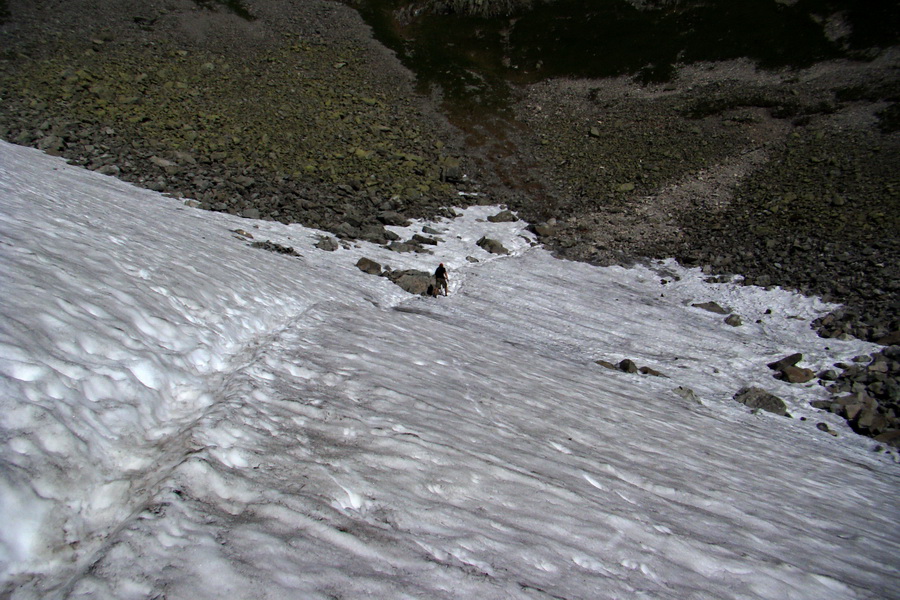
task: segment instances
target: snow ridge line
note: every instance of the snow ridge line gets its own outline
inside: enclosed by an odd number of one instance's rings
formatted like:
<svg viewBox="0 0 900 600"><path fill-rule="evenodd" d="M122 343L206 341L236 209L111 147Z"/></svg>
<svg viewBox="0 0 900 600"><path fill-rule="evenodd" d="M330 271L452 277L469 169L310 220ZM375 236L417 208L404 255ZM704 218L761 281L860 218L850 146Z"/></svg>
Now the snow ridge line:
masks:
<svg viewBox="0 0 900 600"><path fill-rule="evenodd" d="M60 592L63 598L69 596L81 578L96 564L101 561L115 543L120 533L125 530L152 506L162 487L179 467L193 457L208 450L210 446L196 443L198 437L197 432L215 413L224 411L227 405L236 402L227 391L231 383L260 361L270 342L282 335L284 331L293 328L322 303L318 302L305 308L296 315L267 331L255 335L225 359L229 366L225 370L206 374L205 379L211 382L207 387L208 396L217 400L203 407L200 414L185 421L175 433L168 435L158 443L160 447L159 459L137 476L128 474L137 483L122 500L122 504L132 506L130 513L98 541L98 546L87 555L77 561L65 583L57 587L49 588L47 592ZM129 501L136 494L138 499Z"/></svg>
<svg viewBox="0 0 900 600"><path fill-rule="evenodd" d="M204 395L218 400L203 407L201 413L178 426L178 430L157 443L160 447L159 459L138 476L128 475L137 481L137 485L129 491L129 496L138 493L138 499L130 502L125 498L122 503L133 507L128 515L103 536L98 547L76 563L66 583L58 588L64 598L69 595L81 577L87 574L95 563L99 562L116 542L118 535L152 506L162 487L179 467L192 458L209 450L210 445L194 443L198 440L197 432L217 413L223 413L229 404L240 403L227 391L233 381L243 375L262 359L264 353L271 343L287 330L295 328L305 317L322 303L316 302L270 330L257 334L248 340L237 350L228 356L226 362L229 366L225 370L207 374L204 378L210 382Z"/></svg>

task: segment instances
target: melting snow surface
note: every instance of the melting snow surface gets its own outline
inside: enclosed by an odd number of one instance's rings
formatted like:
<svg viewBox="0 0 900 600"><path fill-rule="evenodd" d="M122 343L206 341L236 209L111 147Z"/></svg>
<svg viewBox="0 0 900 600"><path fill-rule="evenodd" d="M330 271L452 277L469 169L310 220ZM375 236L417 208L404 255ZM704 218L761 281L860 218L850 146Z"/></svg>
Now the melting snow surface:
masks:
<svg viewBox="0 0 900 600"><path fill-rule="evenodd" d="M668 261L630 268L600 268L553 259L518 223L487 223L497 207L472 207L457 218L430 223L443 241L429 254L398 254L361 242L331 253L315 249L319 231L189 209L182 202L71 166L33 150L0 143L0 595L12 598L222 599L290 598L831 599L896 599L900 585L899 468L892 453L874 453L875 442L854 435L837 417L810 409L808 401L827 397L820 385L791 385L774 380L766 363L802 351L805 365L819 370L876 348L862 342L819 339L808 323L833 307L786 291L704 283L702 274ZM354 267L362 255L396 268L433 269L443 261L451 273L450 297L417 298ZM745 385L759 385L787 400L792 418L752 412L730 398ZM667 376L628 375L595 364L625 357ZM737 328L690 304L709 301L728 306L746 323ZM252 248L238 230L296 249L296 258ZM511 256L491 256L474 243L485 234L504 242ZM678 386L694 390L697 401L676 394ZM394 230L407 236L422 230L419 224ZM838 436L816 429L823 420Z"/></svg>

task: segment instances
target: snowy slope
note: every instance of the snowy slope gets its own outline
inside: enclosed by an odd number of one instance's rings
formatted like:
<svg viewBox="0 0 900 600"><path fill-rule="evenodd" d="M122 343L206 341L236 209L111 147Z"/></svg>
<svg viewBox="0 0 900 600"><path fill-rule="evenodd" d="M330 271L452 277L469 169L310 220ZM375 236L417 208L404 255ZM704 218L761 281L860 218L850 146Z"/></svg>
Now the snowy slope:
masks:
<svg viewBox="0 0 900 600"><path fill-rule="evenodd" d="M703 282L702 274L670 262L629 269L595 267L555 260L534 244L521 223L488 223L497 208L475 207L456 219L433 223L444 241L431 255L397 254L363 243L331 253L315 249L318 231L188 209L181 202L73 167L32 150L0 143L0 374L0 594L14 598L482 598L874 599L900 597L899 465L835 419L807 407L824 394L818 385L793 386L773 380L766 363L798 350L815 369L874 350L870 344L817 339L808 323L831 307L790 293ZM410 296L385 279L364 274L353 265L363 255L398 268L451 268L451 296L434 300ZM760 384L787 401L794 419L750 411L730 399L738 388ZM737 328L690 304L712 300L733 308L746 324ZM594 364L626 357L668 377L624 374ZM237 228L299 251L298 258L251 248ZM497 258L474 244L485 233L503 241L513 256ZM699 404L673 392L679 385L695 390ZM814 427L823 420L839 433L834 437Z"/></svg>

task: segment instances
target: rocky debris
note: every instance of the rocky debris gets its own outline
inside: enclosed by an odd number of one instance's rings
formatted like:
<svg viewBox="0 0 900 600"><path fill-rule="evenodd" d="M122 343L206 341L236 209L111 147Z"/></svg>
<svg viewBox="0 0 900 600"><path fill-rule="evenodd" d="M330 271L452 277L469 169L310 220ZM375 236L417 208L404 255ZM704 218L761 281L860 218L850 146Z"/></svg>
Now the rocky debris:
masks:
<svg viewBox="0 0 900 600"><path fill-rule="evenodd" d="M405 227L410 224L409 220L397 212L393 211L385 211L378 213L377 218L383 225Z"/></svg>
<svg viewBox="0 0 900 600"><path fill-rule="evenodd" d="M875 342L900 328L897 316L900 275L900 246L896 242L900 224L900 174L890 165L900 161L900 137L880 131L878 110L895 101L897 84L886 72L896 68L896 50L890 50L877 61L793 81L788 93L783 76L764 76L749 65L730 62L700 70L679 67L678 77L661 88L645 88L620 80L545 82L529 87L517 110L525 124L519 142L543 168L520 170L523 187L541 183L540 195L506 202L523 218L535 224L557 219L557 228L543 232L539 239L560 257L600 264L624 264L636 256L675 257L684 265L702 267L711 275L741 274L746 285L778 286L846 305L814 325L824 337L854 336ZM594 134L584 135L587 122Z"/></svg>
<svg viewBox="0 0 900 600"><path fill-rule="evenodd" d="M746 387L739 390L733 397L734 400L745 405L754 410L764 410L782 416L787 415L787 407L783 400L776 396L758 387Z"/></svg>
<svg viewBox="0 0 900 600"><path fill-rule="evenodd" d="M419 295L430 295L435 288L436 282L433 274L425 271L411 269L407 270L393 270L389 268L383 268L381 264L363 256L357 261L356 266L365 273L384 277L410 294Z"/></svg>
<svg viewBox="0 0 900 600"><path fill-rule="evenodd" d="M802 359L803 355L798 352L768 364L767 366L775 372L775 377L790 383L805 383L810 381L817 376L813 370L796 366Z"/></svg>
<svg viewBox="0 0 900 600"><path fill-rule="evenodd" d="M835 366L844 370L827 388L833 395L833 399L811 402L813 407L829 411L846 419L853 430L862 435L870 436L881 442L900 447L900 386L897 381L900 376L900 346L890 346L870 357L861 357L853 364L840 364Z"/></svg>
<svg viewBox="0 0 900 600"><path fill-rule="evenodd" d="M647 366L638 367L636 363L630 359L624 359L617 364L614 364L605 360L597 360L595 363L608 369L615 370L631 374L637 374L637 373L659 377L666 377L665 375L658 371Z"/></svg>
<svg viewBox="0 0 900 600"><path fill-rule="evenodd" d="M723 315L727 315L732 312L728 309L723 307L716 302L708 301L710 302L699 303L695 303L691 304L692 307L699 308L714 313Z"/></svg>
<svg viewBox="0 0 900 600"><path fill-rule="evenodd" d="M410 241L422 245L436 246L442 241L440 238L436 238L420 235L422 234L414 234Z"/></svg>
<svg viewBox="0 0 900 600"><path fill-rule="evenodd" d="M439 240L418 234L414 234L409 240L403 241L394 241L386 245L387 249L397 252L411 252L431 254L433 252L425 246L436 246Z"/></svg>
<svg viewBox="0 0 900 600"><path fill-rule="evenodd" d="M488 238L486 236L479 239L476 243L477 245L490 253L500 255L508 255L509 251L504 247L502 243L497 240Z"/></svg>
<svg viewBox="0 0 900 600"><path fill-rule="evenodd" d="M395 57L372 41L370 32L349 7L324 9L315 1L297 7L296 17L280 20L263 13L251 28L223 28L220 20L173 3L153 7L152 29L142 29L128 7L119 6L88 17L75 7L58 6L52 24L40 17L39 8L26 4L12 16L16 25L2 31L5 53L0 59L0 137L65 157L71 162L163 193L196 199L198 207L251 218L307 225L349 238L383 237L366 228L437 215L448 203L466 207L474 185L466 181L471 162L462 155L462 138L414 88L415 81ZM204 36L186 36L177 24L183 16L199 22ZM111 39L100 46L91 42L101 16Z"/></svg>
<svg viewBox="0 0 900 600"><path fill-rule="evenodd" d="M300 256L293 248L276 243L266 240L268 241L254 242L250 244L251 247L263 249L272 252L292 256Z"/></svg>

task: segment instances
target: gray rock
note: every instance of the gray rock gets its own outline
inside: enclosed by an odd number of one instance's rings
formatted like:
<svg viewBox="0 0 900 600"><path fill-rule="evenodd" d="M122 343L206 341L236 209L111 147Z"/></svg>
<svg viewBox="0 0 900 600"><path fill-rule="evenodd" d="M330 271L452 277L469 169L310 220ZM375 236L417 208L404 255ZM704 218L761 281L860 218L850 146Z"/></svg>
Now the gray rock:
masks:
<svg viewBox="0 0 900 600"><path fill-rule="evenodd" d="M300 256L292 247L288 247L277 243L266 240L267 241L252 242L251 247L263 249L275 253L293 256Z"/></svg>
<svg viewBox="0 0 900 600"><path fill-rule="evenodd" d="M366 273L374 275L382 275L382 266L378 263L372 260L365 257L361 257L356 264L359 269Z"/></svg>
<svg viewBox="0 0 900 600"><path fill-rule="evenodd" d="M628 373L634 374L640 372L637 366L631 359L623 359L618 365L619 370Z"/></svg>
<svg viewBox="0 0 900 600"><path fill-rule="evenodd" d="M733 327L738 327L743 325L742 321L739 315L735 314L730 314L724 321L725 323Z"/></svg>
<svg viewBox="0 0 900 600"><path fill-rule="evenodd" d="M390 226L399 226L404 227L409 225L409 221L405 217L394 211L383 211L377 214L377 218L382 224Z"/></svg>
<svg viewBox="0 0 900 600"><path fill-rule="evenodd" d="M786 405L782 399L762 389L755 387L745 387L740 390L734 395L733 399L747 406L752 409L760 409L782 416L786 415L787 409Z"/></svg>
<svg viewBox="0 0 900 600"><path fill-rule="evenodd" d="M539 237L549 237L555 235L557 231L556 227L547 223L541 223L535 224L528 228Z"/></svg>
<svg viewBox="0 0 900 600"><path fill-rule="evenodd" d="M485 237L482 237L477 243L478 246L493 254L502 255L508 255L509 251L499 241Z"/></svg>
<svg viewBox="0 0 900 600"><path fill-rule="evenodd" d="M819 379L821 379L824 381L836 381L839 376L835 370L831 369L828 369L821 372L817 375Z"/></svg>
<svg viewBox="0 0 900 600"><path fill-rule="evenodd" d="M37 147L42 150L49 153L56 153L61 151L64 147L63 139L55 135L50 135L38 140Z"/></svg>
<svg viewBox="0 0 900 600"><path fill-rule="evenodd" d="M322 250L329 251L336 251L339 247L338 241L331 237L324 237L316 243L315 247Z"/></svg>
<svg viewBox="0 0 900 600"><path fill-rule="evenodd" d="M804 356L800 353L796 353L778 360L767 365L770 369L783 372L785 368L796 365Z"/></svg>
<svg viewBox="0 0 900 600"><path fill-rule="evenodd" d="M105 165L101 167L97 171L98 173L109 176L116 176L120 174L121 170L117 165L109 164L111 165Z"/></svg>
<svg viewBox="0 0 900 600"><path fill-rule="evenodd" d="M698 404L703 404L692 389L682 386L677 386L673 391L678 395L684 399L690 402Z"/></svg>
<svg viewBox="0 0 900 600"><path fill-rule="evenodd" d="M794 366L789 366L782 370L779 378L790 383L805 383L811 380L815 377L815 373L811 369L807 369Z"/></svg>
<svg viewBox="0 0 900 600"><path fill-rule="evenodd" d="M486 217L488 221L496 223L503 222L514 222L518 221L518 217L515 214L508 210L504 210L499 213L495 215Z"/></svg>
<svg viewBox="0 0 900 600"><path fill-rule="evenodd" d="M260 219L260 213L259 209L254 208L250 208L242 211L241 216L248 219Z"/></svg>
<svg viewBox="0 0 900 600"><path fill-rule="evenodd" d="M414 234L411 241L421 244L426 245L437 245L438 241L437 239L425 236L418 234Z"/></svg>
<svg viewBox="0 0 900 600"><path fill-rule="evenodd" d="M649 375L657 377L668 377L660 372L647 366L642 366L637 370L642 374Z"/></svg>
<svg viewBox="0 0 900 600"><path fill-rule="evenodd" d="M414 252L418 252L422 249L420 245L407 242L391 242L387 247L389 250L400 253Z"/></svg>
<svg viewBox="0 0 900 600"><path fill-rule="evenodd" d="M397 241L401 237L379 225L370 225L362 228L360 235L360 239L378 244L386 244L392 241Z"/></svg>
<svg viewBox="0 0 900 600"><path fill-rule="evenodd" d="M723 315L728 315L731 311L721 306L715 302L707 302L703 303L695 303L691 306L698 308L711 312Z"/></svg>
<svg viewBox="0 0 900 600"><path fill-rule="evenodd" d="M896 447L900 447L900 429L893 429L875 436L874 438L876 441L890 445Z"/></svg>
<svg viewBox="0 0 900 600"><path fill-rule="evenodd" d="M419 295L426 295L429 289L434 287L435 282L434 277L428 272L417 270L404 270L402 271L393 271L386 274L388 279L409 293Z"/></svg>

